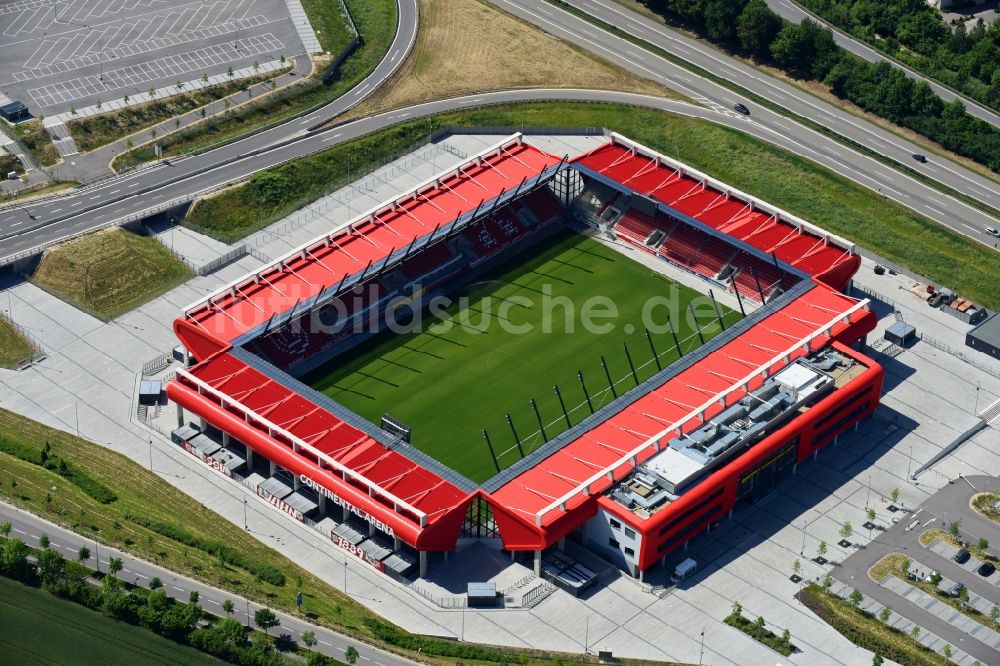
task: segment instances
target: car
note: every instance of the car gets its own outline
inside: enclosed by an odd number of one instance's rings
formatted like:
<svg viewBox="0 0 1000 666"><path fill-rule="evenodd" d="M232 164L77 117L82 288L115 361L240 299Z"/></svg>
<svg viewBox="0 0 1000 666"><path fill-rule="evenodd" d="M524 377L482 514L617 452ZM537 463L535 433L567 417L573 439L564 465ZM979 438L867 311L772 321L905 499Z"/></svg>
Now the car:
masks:
<svg viewBox="0 0 1000 666"><path fill-rule="evenodd" d="M965 586L961 583L955 583L945 591L946 595L956 598L960 597Z"/></svg>
<svg viewBox="0 0 1000 666"><path fill-rule="evenodd" d="M985 232L990 235L996 237L1000 237L1000 232L997 228L991 227L986 227Z"/></svg>
<svg viewBox="0 0 1000 666"><path fill-rule="evenodd" d="M913 154L912 156L914 160L915 160L921 163L927 163L927 157L922 154Z"/></svg>
<svg viewBox="0 0 1000 666"><path fill-rule="evenodd" d="M958 551L953 557L953 561L957 563L962 564L966 563L970 558L971 554L968 550L963 548Z"/></svg>
<svg viewBox="0 0 1000 666"><path fill-rule="evenodd" d="M996 566L993 564L988 562L982 564L977 570L977 572L980 576L987 577L991 576L996 570Z"/></svg>
<svg viewBox="0 0 1000 666"><path fill-rule="evenodd" d="M748 107L742 103L738 103L734 105L734 110L743 115L748 116L750 115L750 111Z"/></svg>

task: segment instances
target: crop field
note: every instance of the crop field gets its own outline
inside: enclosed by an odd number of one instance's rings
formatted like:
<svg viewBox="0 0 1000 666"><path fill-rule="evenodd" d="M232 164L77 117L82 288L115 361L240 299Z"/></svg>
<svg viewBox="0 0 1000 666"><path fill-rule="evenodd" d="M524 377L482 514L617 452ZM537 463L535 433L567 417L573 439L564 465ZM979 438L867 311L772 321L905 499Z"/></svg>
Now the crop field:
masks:
<svg viewBox="0 0 1000 666"><path fill-rule="evenodd" d="M119 622L75 603L57 598L45 591L30 587L0 576L0 648L4 656L3 663L38 664L104 664L108 665L149 663L199 666L225 663L187 646L183 646L144 629Z"/></svg>
<svg viewBox="0 0 1000 666"><path fill-rule="evenodd" d="M676 343L666 326L667 313L684 354L701 345L695 320L705 341L739 319L740 315L675 282L591 238L565 229L477 277L447 295L451 305L432 310L417 331L378 333L358 347L303 377L303 381L377 425L385 412L411 426L413 445L475 481L482 481L591 413L657 372L654 349L663 368L679 356ZM481 430L486 428L498 458L495 466ZM529 402L535 399L539 417ZM558 385L565 411L555 390Z"/></svg>

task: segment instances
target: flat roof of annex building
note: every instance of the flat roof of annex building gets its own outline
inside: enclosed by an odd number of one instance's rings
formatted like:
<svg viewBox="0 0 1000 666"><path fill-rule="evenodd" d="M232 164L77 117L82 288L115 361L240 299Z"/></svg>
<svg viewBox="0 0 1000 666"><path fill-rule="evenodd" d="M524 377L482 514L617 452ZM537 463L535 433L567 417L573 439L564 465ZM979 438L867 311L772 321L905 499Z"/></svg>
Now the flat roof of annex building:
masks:
<svg viewBox="0 0 1000 666"><path fill-rule="evenodd" d="M322 298L360 281L359 277L430 243L436 232L474 218L483 202L511 199L522 184L543 181L564 164L559 159L527 144L517 134L332 233L324 235L186 308L178 334L186 344L196 333L213 342L195 357L202 361L167 387L170 398L190 408L212 410L280 458L279 464L301 471L401 531L405 541L419 547L442 547L441 535L422 545L421 534L446 515L456 534L464 512L457 510L478 491L531 527L543 530L654 455L673 434L715 412L720 398L740 394L759 385L763 374L841 336L858 338L873 327L867 301L858 301L808 278L676 363L475 490L445 466L403 447L395 450L370 429L260 359L231 347L320 304ZM684 213L805 272L822 274L842 265L854 252L850 244L809 225L710 179L624 139L614 134L608 143L576 159L574 165L611 178ZM659 186L648 187L646 176L658 177Z"/></svg>

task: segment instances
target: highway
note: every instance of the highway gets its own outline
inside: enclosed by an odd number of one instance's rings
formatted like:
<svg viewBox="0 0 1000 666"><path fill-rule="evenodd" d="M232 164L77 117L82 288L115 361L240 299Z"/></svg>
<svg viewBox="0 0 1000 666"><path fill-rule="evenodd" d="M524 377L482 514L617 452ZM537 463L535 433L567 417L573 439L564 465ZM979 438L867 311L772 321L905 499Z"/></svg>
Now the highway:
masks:
<svg viewBox="0 0 1000 666"><path fill-rule="evenodd" d="M723 86L695 76L689 71L554 6L530 0L490 0L493 4L601 57L686 94L698 104L607 91L569 90L521 90L481 94L425 103L326 128L310 129L340 114L365 97L398 68L416 38L416 0L399 0L400 25L387 55L372 74L354 90L317 112L213 151L125 175L71 194L0 211L0 263L69 236L100 227L154 206L187 199L228 182L238 181L257 171L406 120L479 105L534 100L591 100L638 104L702 118L734 127L808 158L991 248L995 240L983 233L986 226L1000 227L998 220L776 112L751 105L752 115L748 119L730 110L740 97ZM925 171L926 175L980 200L994 204L1000 201L1000 186L957 165L935 159L922 166L910 158L919 149L892 134L746 66L694 40L678 34L608 0L571 0L572 4L643 39L740 84L885 155Z"/></svg>
<svg viewBox="0 0 1000 666"><path fill-rule="evenodd" d="M969 114L1000 127L1000 114L974 100L922 75L909 67L888 57L880 51L857 39L804 8L797 3L790 0L765 0L771 9L780 16L797 24L808 17L832 29L835 41L840 46L855 55L870 62L886 61L913 79L927 83L934 92L947 102L959 99L964 103Z"/></svg>
<svg viewBox="0 0 1000 666"><path fill-rule="evenodd" d="M38 537L44 533L50 538L50 547L64 556L67 560L76 561L81 547L88 547L92 556L86 565L105 572L111 558L122 558L123 568L117 577L125 582L148 587L151 578L158 576L167 595L186 604L189 600L191 590L199 593L199 604L207 611L220 617L225 616L222 605L227 599L234 602L233 618L254 627L253 615L261 606L239 596L180 575L154 564L100 544L15 507L0 502L0 521L8 521L12 524L11 538L18 538L34 549L39 547ZM280 622L275 633L289 635L301 645L302 632L310 630L315 633L318 643L314 650L343 661L346 648L352 644L359 653L359 664L366 666L413 666L415 662L373 647L320 626L312 625L297 618L275 610ZM135 632L146 631L136 626Z"/></svg>

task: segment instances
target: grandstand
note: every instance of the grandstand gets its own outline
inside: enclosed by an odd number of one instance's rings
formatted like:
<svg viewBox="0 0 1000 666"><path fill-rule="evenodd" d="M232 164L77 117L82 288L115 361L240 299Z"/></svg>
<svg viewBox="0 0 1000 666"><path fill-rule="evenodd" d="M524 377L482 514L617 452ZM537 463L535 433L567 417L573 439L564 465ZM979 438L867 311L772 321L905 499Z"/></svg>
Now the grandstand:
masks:
<svg viewBox="0 0 1000 666"><path fill-rule="evenodd" d="M868 305L842 293L860 262L850 243L615 134L594 150L573 159L552 157L514 134L453 169L187 307L174 328L195 362L167 386L168 397L178 405L177 442L228 476L239 476L286 513L329 533L332 541L393 576L425 575L428 552L453 550L460 534L498 537L505 550L533 552L536 575L542 575L543 553L569 537L640 576L743 499L766 488L762 480L807 458L874 409L881 389L881 368L852 347L875 327ZM718 309L718 334L707 340L696 318L698 345L682 346L673 331L677 354L655 360L618 390L608 369L609 388L596 405L580 376L589 409L548 434L539 415L542 438L480 484L452 469L452 451L493 446L448 437L433 457L348 408L296 379L374 337L391 322L416 316L431 295L447 293L495 269L513 266L569 229L635 249L735 298L746 317L726 323ZM549 553L545 576L577 590L590 586L579 574L590 570ZM207 436L220 447L207 454L190 440ZM621 500L629 489L649 505L640 509ZM430 403L422 409L446 412L452 405ZM501 399L505 384L493 386ZM200 418L189 424L186 410Z"/></svg>

